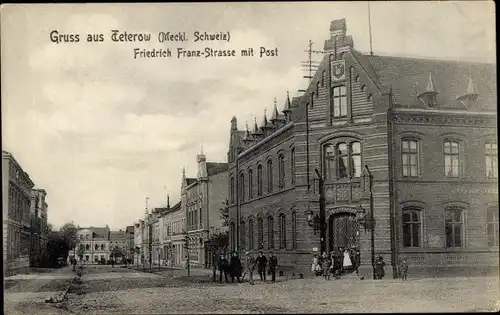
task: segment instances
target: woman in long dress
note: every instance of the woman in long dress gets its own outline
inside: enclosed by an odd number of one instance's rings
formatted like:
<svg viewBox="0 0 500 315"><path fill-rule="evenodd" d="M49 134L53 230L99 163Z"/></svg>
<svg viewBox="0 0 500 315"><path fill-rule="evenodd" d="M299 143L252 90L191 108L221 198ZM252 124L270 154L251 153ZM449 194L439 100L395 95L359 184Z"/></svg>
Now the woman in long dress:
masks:
<svg viewBox="0 0 500 315"><path fill-rule="evenodd" d="M314 277L316 276L319 269L320 269L318 256L315 254L314 253L312 264L311 271Z"/></svg>
<svg viewBox="0 0 500 315"><path fill-rule="evenodd" d="M343 269L346 270L350 270L352 267L352 263L349 252L347 249L344 252L343 265Z"/></svg>

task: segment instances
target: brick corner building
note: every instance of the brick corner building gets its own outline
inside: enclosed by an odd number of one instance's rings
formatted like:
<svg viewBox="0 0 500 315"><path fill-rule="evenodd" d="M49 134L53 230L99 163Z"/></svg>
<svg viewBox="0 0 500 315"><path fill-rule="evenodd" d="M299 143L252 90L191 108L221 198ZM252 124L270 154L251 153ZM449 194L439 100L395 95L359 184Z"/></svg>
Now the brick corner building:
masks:
<svg viewBox="0 0 500 315"><path fill-rule="evenodd" d="M273 250L282 265L309 268L313 253L321 247L320 234L319 180L316 170L324 180L325 212L325 250L330 252L345 247L360 249L362 266L370 267L372 254L384 257L391 275L401 258L405 257L413 270L444 267L483 267L498 266L498 184L496 118L497 97L495 64L367 55L355 50L353 38L346 34L346 20L336 20L330 24L330 37L324 44L325 55L304 94L291 100L287 95L280 113L275 102L270 120L265 113L259 125L255 122L252 130L238 131L236 116L231 122L228 156L228 188L230 207L230 241L232 248L242 251ZM366 232L359 220L372 210L374 217Z"/></svg>

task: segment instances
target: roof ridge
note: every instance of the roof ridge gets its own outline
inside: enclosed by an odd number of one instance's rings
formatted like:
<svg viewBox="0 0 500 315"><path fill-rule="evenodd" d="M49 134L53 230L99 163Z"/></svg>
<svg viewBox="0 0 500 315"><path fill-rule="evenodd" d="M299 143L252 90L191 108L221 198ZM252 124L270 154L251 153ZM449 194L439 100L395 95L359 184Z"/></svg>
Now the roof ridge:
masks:
<svg viewBox="0 0 500 315"><path fill-rule="evenodd" d="M489 62L472 61L458 60L454 60L440 59L428 57L407 56L385 55L373 55L365 54L357 50L353 49L354 50L358 53L368 58L375 58L379 57L384 58L388 58L407 59L423 61L439 62L452 63L458 63L477 64L490 65L494 65L497 63Z"/></svg>

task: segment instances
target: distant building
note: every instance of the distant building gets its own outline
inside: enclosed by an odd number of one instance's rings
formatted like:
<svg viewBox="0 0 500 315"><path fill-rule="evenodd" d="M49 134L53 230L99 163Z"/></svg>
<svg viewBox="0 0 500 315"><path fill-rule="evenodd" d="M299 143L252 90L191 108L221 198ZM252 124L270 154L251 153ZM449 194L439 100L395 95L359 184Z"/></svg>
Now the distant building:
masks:
<svg viewBox="0 0 500 315"><path fill-rule="evenodd" d="M127 226L126 229L127 248L126 255L127 259L132 262L134 261L134 240L135 236L134 231L134 226Z"/></svg>
<svg viewBox="0 0 500 315"><path fill-rule="evenodd" d="M167 211L163 212L159 219L160 229L160 244L162 256L161 257L161 261L162 265L171 266L181 264L183 255L183 241L182 234L180 233L183 222L184 214L181 210L181 203L179 202L172 207L167 206ZM176 232L179 232L177 236Z"/></svg>
<svg viewBox="0 0 500 315"><path fill-rule="evenodd" d="M81 252L83 262L90 264L99 262L103 260L108 261L110 257L110 230L108 226L104 227L97 227L79 228L77 232L77 245L69 255L70 255L69 259L76 256L77 261L80 261L79 252Z"/></svg>
<svg viewBox="0 0 500 315"><path fill-rule="evenodd" d="M128 241L126 231L118 230L120 231L110 231L109 236L109 256L110 258L112 253L116 252L117 256L115 257L114 258L115 262L122 262L125 257L126 259L128 248Z"/></svg>
<svg viewBox="0 0 500 315"><path fill-rule="evenodd" d="M31 231L30 266L34 267L38 267L42 261L46 252L46 247L48 239L47 218L48 205L46 201L46 191L42 189L32 189L30 213L31 219Z"/></svg>
<svg viewBox="0 0 500 315"><path fill-rule="evenodd" d="M142 264L144 255L143 250L143 239L142 241L144 226L144 220L140 220L134 224L134 264L139 265L137 264Z"/></svg>
<svg viewBox="0 0 500 315"><path fill-rule="evenodd" d="M181 191L181 206L186 216L186 229L189 242L188 248L190 264L196 267L208 267L212 261L211 253L209 254L208 242L210 234L212 228L222 228L222 221L220 215L220 209L224 207L227 200L227 187L228 179L227 172L228 164L224 163L207 162L205 154L203 152L197 155L198 170L196 178L187 178L184 170L183 173Z"/></svg>
<svg viewBox="0 0 500 315"><path fill-rule="evenodd" d="M21 272L25 272L29 270L29 264L31 224L30 210L31 204L31 190L34 186L33 182L11 153L2 150L2 168L3 210L3 247L4 275L9 275Z"/></svg>

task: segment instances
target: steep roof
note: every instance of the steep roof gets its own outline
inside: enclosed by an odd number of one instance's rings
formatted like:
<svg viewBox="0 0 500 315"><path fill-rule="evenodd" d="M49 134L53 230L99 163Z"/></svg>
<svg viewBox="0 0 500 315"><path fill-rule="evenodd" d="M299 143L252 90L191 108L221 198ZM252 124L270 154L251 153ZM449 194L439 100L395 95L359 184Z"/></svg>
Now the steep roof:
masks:
<svg viewBox="0 0 500 315"><path fill-rule="evenodd" d="M134 226L127 226L126 229L126 233L133 234L134 232Z"/></svg>
<svg viewBox="0 0 500 315"><path fill-rule="evenodd" d="M110 231L109 241L110 240L117 240L126 239L126 232L124 231Z"/></svg>
<svg viewBox="0 0 500 315"><path fill-rule="evenodd" d="M177 202L173 207L172 205L171 210L172 212L177 210L181 208L181 201Z"/></svg>
<svg viewBox="0 0 500 315"><path fill-rule="evenodd" d="M454 108L465 109L464 105L457 101L457 97L466 94L468 90L468 85L471 77L478 97L472 109L479 110L496 110L496 64L421 59L414 58L364 55L360 60L365 59L369 61L370 67L363 61L359 62L365 64L370 74L372 66L377 74L376 79L384 86L392 85L393 101L397 106L410 107L423 107L422 103L417 100L417 94L424 92L429 82L429 71L431 71L435 89L438 93L437 102L441 108Z"/></svg>
<svg viewBox="0 0 500 315"><path fill-rule="evenodd" d="M195 178L186 178L187 186L188 186L197 181L197 179Z"/></svg>
<svg viewBox="0 0 500 315"><path fill-rule="evenodd" d="M207 171L209 176L217 174L221 172L229 170L228 169L228 164L226 163L208 162L206 163L207 169Z"/></svg>
<svg viewBox="0 0 500 315"><path fill-rule="evenodd" d="M103 227L105 228L94 227L90 227L92 228L87 228L92 231L93 235L93 238L105 239L109 239L109 228Z"/></svg>

